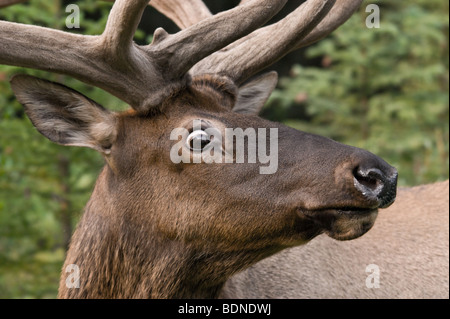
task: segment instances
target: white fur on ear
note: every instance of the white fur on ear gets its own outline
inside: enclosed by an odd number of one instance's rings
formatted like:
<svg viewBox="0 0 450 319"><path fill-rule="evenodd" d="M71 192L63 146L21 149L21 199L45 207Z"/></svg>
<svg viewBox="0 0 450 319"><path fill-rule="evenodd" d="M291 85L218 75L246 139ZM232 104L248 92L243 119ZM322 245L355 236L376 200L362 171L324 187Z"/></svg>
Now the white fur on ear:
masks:
<svg viewBox="0 0 450 319"><path fill-rule="evenodd" d="M266 102L275 88L277 84L278 78L277 72L273 71L272 72L266 73L256 78L239 88L239 91L237 101L233 109L234 112L244 114L250 114L255 115L259 113Z"/></svg>

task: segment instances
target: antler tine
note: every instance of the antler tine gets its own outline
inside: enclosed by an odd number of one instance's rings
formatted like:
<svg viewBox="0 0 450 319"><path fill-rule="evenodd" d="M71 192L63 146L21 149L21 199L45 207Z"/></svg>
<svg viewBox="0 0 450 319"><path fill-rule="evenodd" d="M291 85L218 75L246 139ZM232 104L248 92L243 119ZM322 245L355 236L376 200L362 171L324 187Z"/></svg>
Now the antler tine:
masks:
<svg viewBox="0 0 450 319"><path fill-rule="evenodd" d="M363 0L336 0L335 4L328 14L307 36L297 43L294 50L304 47L316 42L325 37L341 25L347 21L360 6Z"/></svg>
<svg viewBox="0 0 450 319"><path fill-rule="evenodd" d="M71 63L77 56L82 57L81 50L87 46L92 46L94 37L86 37L74 34L41 27L10 22L0 21L0 33L1 37L0 56L0 64L11 65L39 69L47 71L74 75L79 74L82 78L83 71L87 71L83 66L75 65ZM74 50L65 50L64 54L54 54L54 50L58 47L66 49L73 46Z"/></svg>
<svg viewBox="0 0 450 319"><path fill-rule="evenodd" d="M171 75L175 78L187 73L191 67L195 65L200 60L233 42L245 36L265 23L278 12L286 4L287 0L252 0L245 4L215 15L203 20L196 24L173 35L168 36L166 33L160 31L155 33L155 37L154 42L148 48L149 52L153 52L153 58L158 60L158 64L166 69L170 67Z"/></svg>
<svg viewBox="0 0 450 319"><path fill-rule="evenodd" d="M260 29L223 50L215 53L197 64L192 71L193 74L208 72L225 74L229 76L238 83L242 83L252 75L263 69L278 60L288 52L316 26L325 16L331 9L336 0L311 0L305 2L294 11L279 22ZM244 1L243 6L248 2Z"/></svg>
<svg viewBox="0 0 450 319"><path fill-rule="evenodd" d="M180 29L184 29L196 24L201 21L212 16L211 12L209 10L204 3L200 0L152 0L149 4L173 21Z"/></svg>
<svg viewBox="0 0 450 319"><path fill-rule="evenodd" d="M260 29L239 40L222 50L215 53L196 64L191 71L193 74L206 73L221 73L232 77L237 83L241 83L256 73L274 63L288 53L312 43L326 36L349 18L360 5L363 0L309 0L303 4L289 15L277 23ZM240 4L245 4L249 0L242 0Z"/></svg>
<svg viewBox="0 0 450 319"><path fill-rule="evenodd" d="M133 0L133 5L129 5L129 1L116 0L110 12L104 31L101 36L106 50L110 51L114 55L119 54L125 50L125 52L131 47L132 41L145 8L148 4L148 0Z"/></svg>
<svg viewBox="0 0 450 319"><path fill-rule="evenodd" d="M85 36L41 27L10 22L0 21L0 34L1 38L0 55L0 64L12 65L36 69L68 75L88 84L94 85L107 91L126 102L136 109L140 109L143 101L147 99L147 94L138 81L142 81L146 84L152 82L148 74L155 75L154 67L142 52L136 49L131 52L130 48L135 48L131 42L142 12L147 2L143 0L130 1L124 0L117 0L114 4L104 32L101 36ZM126 43L118 43L114 41L123 41ZM149 91L152 92L152 87L148 87ZM123 53L127 53L125 57Z"/></svg>
<svg viewBox="0 0 450 319"><path fill-rule="evenodd" d="M181 29L185 29L203 20L212 16L212 15L207 6L200 0L151 0L149 4L170 19ZM4 1L26 1L24 0L2 0ZM116 0L105 0L110 2L114 2ZM3 1L0 0L0 6Z"/></svg>

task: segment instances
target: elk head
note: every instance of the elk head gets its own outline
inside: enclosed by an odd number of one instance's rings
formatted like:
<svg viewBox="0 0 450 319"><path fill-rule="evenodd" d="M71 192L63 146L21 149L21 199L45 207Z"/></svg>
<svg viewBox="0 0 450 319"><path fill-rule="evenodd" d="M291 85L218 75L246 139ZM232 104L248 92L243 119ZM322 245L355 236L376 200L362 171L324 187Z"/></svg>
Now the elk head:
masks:
<svg viewBox="0 0 450 319"><path fill-rule="evenodd" d="M304 243L323 232L334 238L342 240L356 238L370 229L377 215L377 209L389 206L395 198L397 171L372 153L262 119L256 115L276 85L277 77L273 72L248 80L256 73L291 51L320 39L345 21L358 6L361 1L308 1L278 23L256 30L283 7L286 1L244 1L234 9L212 16L201 1L151 1L153 5L172 18L184 30L172 35L158 28L150 45L138 46L131 41L148 0L125 1L115 1L103 34L99 36L82 36L31 26L0 22L0 29L5 45L0 50L0 62L67 74L103 89L129 103L133 110L114 114L81 94L61 85L25 75L12 77L12 88L35 127L46 137L59 144L89 147L102 153L106 163L70 245L65 265L74 264L80 268L80 289L67 289L64 267L60 287L60 297L214 297L232 274L284 248ZM230 153L219 136L226 136L227 128L259 131L265 129L253 148L277 152L277 169L271 174L261 174L261 164L250 161L248 151L242 164L237 162L235 153L231 152L232 163L207 163L201 155L214 144L217 148L216 159L224 158ZM179 150L188 161L175 162L170 156L175 144L180 146ZM174 128L185 130L186 134L171 138ZM208 129L221 133L212 138ZM245 145L250 147L252 143L247 135ZM275 141L278 146L272 150L270 141Z"/></svg>

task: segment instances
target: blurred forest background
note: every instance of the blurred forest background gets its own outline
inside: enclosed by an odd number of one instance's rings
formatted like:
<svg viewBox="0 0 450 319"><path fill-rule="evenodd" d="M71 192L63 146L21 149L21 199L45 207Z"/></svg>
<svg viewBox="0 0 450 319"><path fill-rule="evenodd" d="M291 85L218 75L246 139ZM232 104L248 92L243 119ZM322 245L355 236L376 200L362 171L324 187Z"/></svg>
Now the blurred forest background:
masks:
<svg viewBox="0 0 450 319"><path fill-rule="evenodd" d="M341 142L370 150L398 168L401 186L415 185L447 179L449 175L449 107L448 85L449 49L449 2L440 0L384 1L364 1L359 12L329 37L306 49L292 53L271 68L277 70L280 76L279 85L264 109L262 117L282 122L298 129L330 137ZM63 147L51 143L36 131L24 114L23 109L13 96L8 80L13 74L23 72L63 83L78 90L110 109L122 110L127 108L124 103L104 92L64 76L0 65L0 298L55 298L67 243L89 197L97 176L103 164L102 158L93 150ZM112 3L98 0L70 1L53 0L45 1L33 0L0 9L0 19L49 27L84 34L101 34ZM177 32L177 27L149 6L136 35L136 43L149 42L156 27L162 26L169 32ZM364 8L371 3L379 4L381 15L380 28L367 29L365 22L368 15ZM67 29L65 7L74 2L80 7L80 29ZM239 1L220 1L206 0L213 13L235 6ZM273 19L279 19L302 1L291 0L284 11Z"/></svg>

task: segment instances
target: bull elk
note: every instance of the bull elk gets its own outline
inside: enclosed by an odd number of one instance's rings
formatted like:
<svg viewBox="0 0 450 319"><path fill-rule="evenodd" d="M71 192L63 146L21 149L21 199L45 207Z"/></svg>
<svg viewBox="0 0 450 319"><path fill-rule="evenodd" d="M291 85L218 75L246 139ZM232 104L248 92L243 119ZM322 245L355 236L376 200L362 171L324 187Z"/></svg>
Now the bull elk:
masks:
<svg viewBox="0 0 450 319"><path fill-rule="evenodd" d="M93 148L103 155L105 164L72 239L63 268L58 297L63 298L216 298L228 278L239 271L286 248L303 244L322 233L339 240L353 239L366 233L374 224L378 210L389 206L396 197L397 171L380 158L366 151L262 119L255 115L275 87L277 76L272 72L254 77L257 73L290 52L319 40L346 21L359 6L362 0L312 0L305 2L278 23L261 27L285 5L287 0L257 0L243 1L232 9L213 16L200 0L153 0L151 4L172 19L182 30L175 34L169 34L161 28L156 30L151 44L140 46L133 43L133 37L148 0L116 0L111 10L104 32L97 36L83 36L40 27L0 21L0 63L65 74L103 89L128 103L133 109L115 114L78 92L59 84L25 75L16 75L11 80L12 89L36 129L54 143ZM204 131L210 127L222 132L227 128L272 128L278 131L278 170L273 174L260 174L259 165L248 161L241 163L173 163L169 155L174 142L169 135L174 128L184 128L190 132L182 146L193 159L212 142ZM66 268L75 264L79 269L79 288L68 286ZM201 136L201 149L191 146L189 139ZM201 121L201 127L193 130L193 120Z"/></svg>

